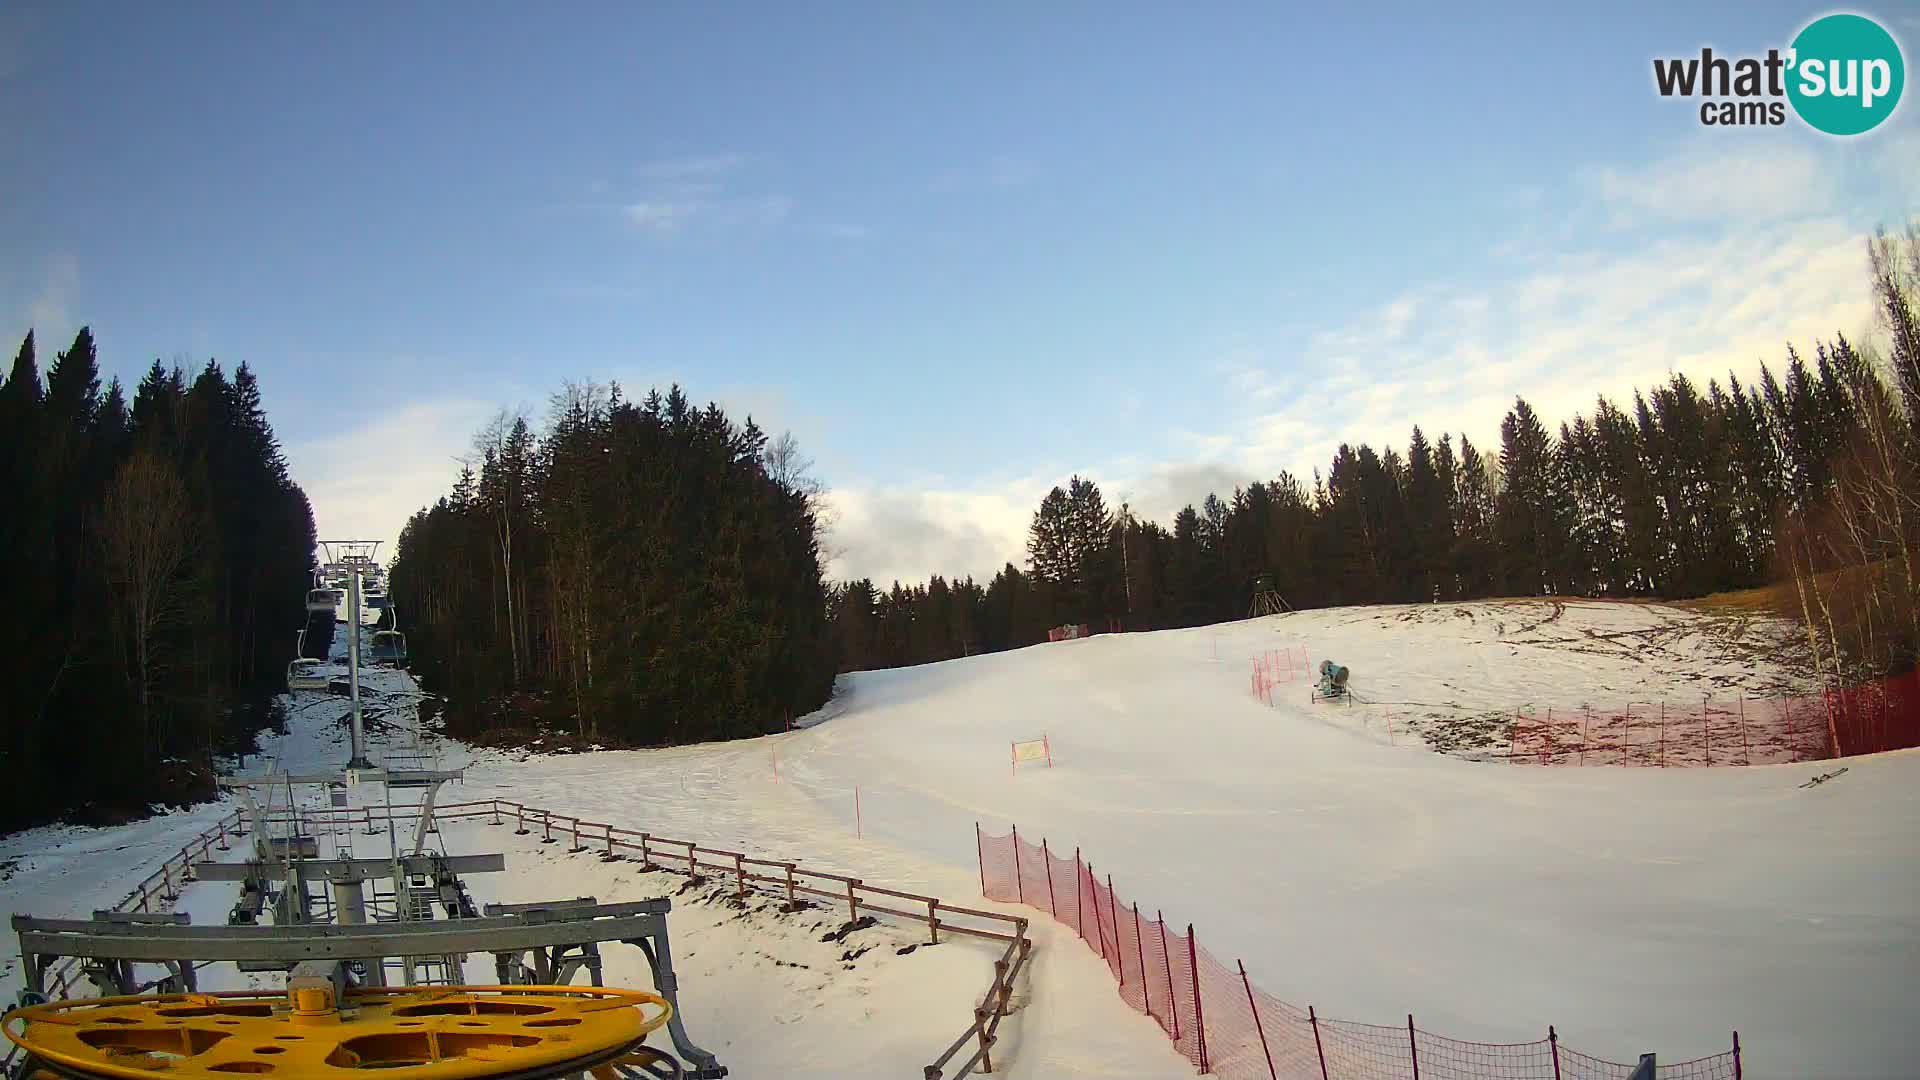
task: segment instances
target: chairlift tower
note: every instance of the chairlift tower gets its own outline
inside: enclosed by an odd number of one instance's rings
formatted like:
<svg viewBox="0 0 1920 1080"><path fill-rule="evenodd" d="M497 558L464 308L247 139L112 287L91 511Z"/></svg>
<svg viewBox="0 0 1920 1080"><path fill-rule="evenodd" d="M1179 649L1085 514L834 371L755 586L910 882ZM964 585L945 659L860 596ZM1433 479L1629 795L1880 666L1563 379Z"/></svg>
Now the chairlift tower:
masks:
<svg viewBox="0 0 1920 1080"><path fill-rule="evenodd" d="M361 647L360 631L363 575L366 570L377 566L375 555L381 540L322 540L321 544L329 565L344 564L350 575L348 592L347 645L349 676L351 747L350 758L345 767L350 771L369 770L374 767L366 757L360 689L359 671Z"/></svg>

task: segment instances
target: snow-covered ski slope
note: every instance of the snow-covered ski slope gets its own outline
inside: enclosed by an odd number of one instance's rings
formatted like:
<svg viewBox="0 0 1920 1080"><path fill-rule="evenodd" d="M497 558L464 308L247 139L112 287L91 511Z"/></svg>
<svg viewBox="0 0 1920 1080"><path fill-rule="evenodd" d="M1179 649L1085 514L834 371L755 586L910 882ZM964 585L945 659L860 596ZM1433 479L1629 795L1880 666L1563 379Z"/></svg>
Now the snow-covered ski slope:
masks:
<svg viewBox="0 0 1920 1080"><path fill-rule="evenodd" d="M1568 1045L1620 1061L1650 1049L1673 1061L1722 1051L1739 1028L1751 1076L1911 1076L1908 1019L1920 979L1920 754L1859 759L1847 775L1810 791L1799 788L1821 765L1702 769L1534 768L1460 760L1362 726L1363 708L1308 704L1306 683L1268 709L1247 693L1247 656L1294 643L1351 667L1354 690L1367 700L1431 702L1466 713L1606 701L1682 701L1802 687L1786 625L1648 605L1518 602L1316 611L1195 630L1101 637L846 678L828 719L792 734L737 744L489 763L475 778L556 809L660 822L658 829L760 848L814 852L878 879L947 870L912 883L948 895L976 891L973 824L1076 847L1129 898L1194 926L1216 956L1241 959L1268 992L1336 1017L1392 1024L1413 1012L1424 1029L1487 1042L1540 1039L1551 1022ZM1009 773L1009 740L1048 735L1056 766ZM854 841L856 784L864 840Z"/></svg>
<svg viewBox="0 0 1920 1080"><path fill-rule="evenodd" d="M1307 704L1307 683L1281 688L1271 708L1248 694L1248 655L1292 645L1348 665L1363 700L1428 703L1436 717L1610 701L1679 701L1800 689L1786 626L1648 605L1517 602L1318 611L1195 630L1099 637L915 668L848 675L835 702L794 733L726 744L557 757L474 751L467 781L447 798L503 797L682 838L786 858L964 902L978 894L973 823L1082 852L1126 897L1197 928L1200 942L1222 959L1241 958L1264 990L1332 1017L1393 1024L1413 1013L1424 1030L1493 1042L1538 1040L1551 1022L1566 1045L1619 1061L1652 1049L1668 1062L1722 1051L1738 1027L1750 1078L1913 1076L1909 1023L1920 978L1920 752L1855 759L1837 780L1802 790L1826 764L1740 768L1527 768L1440 754L1366 720L1366 708ZM1038 958L1009 1042L1011 1076L1174 1076L1188 1071L1151 1023L1121 1006L1100 960L1041 916ZM957 1030L975 985L954 985L951 1004L865 1012L856 997L816 1010L833 1027L865 1014L933 1051ZM713 994L745 994L759 969L726 937L688 942ZM797 1075L897 1075L861 1055L858 1027L836 1040L807 1040ZM25 855L12 883L38 895L39 867L71 865L50 831L0 843L0 858ZM507 889L566 893L574 883L542 860L510 860ZM343 758L330 728L302 721L280 745L290 758ZM703 1039L768 1062L772 1036L702 1025ZM1056 764L1009 773L1009 740L1048 736ZM73 911L115 898L59 895L49 901ZM862 976L869 995L909 992ZM587 890L617 900L618 883Z"/></svg>

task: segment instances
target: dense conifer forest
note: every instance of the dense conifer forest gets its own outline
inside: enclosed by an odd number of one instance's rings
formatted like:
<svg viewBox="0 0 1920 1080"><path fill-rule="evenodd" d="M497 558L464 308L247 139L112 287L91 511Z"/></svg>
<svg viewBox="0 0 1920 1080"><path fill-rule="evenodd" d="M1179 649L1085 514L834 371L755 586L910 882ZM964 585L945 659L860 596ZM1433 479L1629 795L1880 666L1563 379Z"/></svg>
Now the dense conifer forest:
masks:
<svg viewBox="0 0 1920 1080"><path fill-rule="evenodd" d="M307 498L290 478L249 367L242 363L230 377L212 361L194 375L155 362L131 396L115 378L102 389L94 336L84 328L41 377L34 335L26 335L0 389L0 565L6 573L5 604L0 606L0 701L7 703L0 731L0 828L72 814L81 820L105 820L159 803L208 797L215 756L246 743L267 718L270 695L283 688L312 568L314 528Z"/></svg>
<svg viewBox="0 0 1920 1080"><path fill-rule="evenodd" d="M474 459L447 496L412 517L401 534L390 590L418 670L430 688L449 697L451 729L465 733L546 718L579 739L619 745L659 745L766 734L825 702L836 674L827 623L813 484L790 437L772 441L750 421L737 426L716 406L693 406L678 387L631 403L614 387L574 384L557 396L539 437L524 418L503 415L477 438Z"/></svg>
<svg viewBox="0 0 1920 1080"><path fill-rule="evenodd" d="M1045 641L1049 626L1084 622L1094 630L1180 627L1246 617L1256 588L1271 587L1294 608L1527 596L1683 599L1780 582L1782 610L1808 622L1825 676L1910 671L1920 644L1920 322L1920 241L1912 231L1869 244L1870 285L1888 344L1884 355L1869 354L1840 334L1803 352L1791 347L1747 385L1733 375L1701 385L1682 374L1620 403L1599 397L1591 411L1552 423L1519 397L1501 423L1495 447L1413 427L1406 448L1342 445L1324 473L1306 479L1287 474L1185 507L1167 527L1107 504L1097 486L1081 477L1048 492L1032 518L1025 568L1008 563L988 583L934 576L924 584L843 582L830 593L837 653L847 670L922 663Z"/></svg>
<svg viewBox="0 0 1920 1080"><path fill-rule="evenodd" d="M1081 477L1047 493L1032 517L1024 568L1008 563L986 584L937 576L913 586L823 580L821 488L795 443L691 402L678 387L631 402L614 386L568 384L540 426L505 412L477 436L471 461L446 495L405 524L390 589L420 673L449 703L455 733L537 724L593 743L659 745L769 733L827 701L838 671L921 663L1037 643L1064 622L1105 630L1179 627L1245 617L1254 592L1272 588L1293 607L1533 596L1681 599L1772 584L1777 608L1802 620L1823 678L1844 679L1912 669L1920 640L1920 237L1912 231L1869 243L1870 286L1887 344L1867 350L1840 334L1761 366L1752 383L1682 376L1553 424L1517 397L1492 447L1414 427L1405 448L1346 445L1310 480L1286 474L1184 507L1168 526L1139 518ZM10 597L0 616L0 690L8 704L0 827L77 812L98 817L208 793L213 760L259 727L291 655L316 541L309 504L289 475L248 366L187 372L155 363L129 398L117 379L102 388L93 336L84 329L41 375L31 332L0 385L0 544Z"/></svg>

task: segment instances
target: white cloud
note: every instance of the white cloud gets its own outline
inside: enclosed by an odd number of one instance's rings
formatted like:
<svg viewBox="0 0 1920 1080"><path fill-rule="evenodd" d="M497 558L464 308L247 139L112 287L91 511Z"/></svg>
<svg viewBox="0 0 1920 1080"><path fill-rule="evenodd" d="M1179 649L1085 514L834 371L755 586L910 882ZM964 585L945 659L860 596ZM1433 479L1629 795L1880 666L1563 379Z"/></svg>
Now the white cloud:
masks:
<svg viewBox="0 0 1920 1080"><path fill-rule="evenodd" d="M455 399L411 405L376 417L356 429L286 446L291 475L303 487L312 503L320 538L380 539L382 561L394 557L400 529L411 515L449 492L470 449L474 433L500 409L497 403Z"/></svg>
<svg viewBox="0 0 1920 1080"><path fill-rule="evenodd" d="M983 160L950 168L936 176L931 185L935 192L951 192L973 190L1005 190L1027 186L1040 178L1039 166L1030 159L1010 154L998 154Z"/></svg>
<svg viewBox="0 0 1920 1080"><path fill-rule="evenodd" d="M785 221L793 209L793 199L783 195L766 195L756 197L715 202L710 208L715 220L724 225L774 225Z"/></svg>
<svg viewBox="0 0 1920 1080"><path fill-rule="evenodd" d="M634 174L643 180L656 181L681 181L703 178L710 178L736 171L749 160L744 154L730 152L701 155L688 155L656 159L642 163L634 168Z"/></svg>
<svg viewBox="0 0 1920 1080"><path fill-rule="evenodd" d="M1597 394L1621 401L1681 371L1701 385L1734 371L1745 381L1764 359L1779 373L1788 341L1805 348L1840 331L1856 338L1870 327L1871 313L1862 279L1864 234L1835 217L1768 224L1744 224L1708 239L1663 241L1622 257L1603 259L1585 251L1548 258L1538 271L1508 283L1484 303L1442 303L1434 310L1456 314L1436 318L1409 338L1378 334L1363 372L1323 371L1318 379L1328 392L1245 415L1235 449L1240 463L1264 475L1286 466L1300 472L1325 465L1341 441L1403 447L1415 422L1436 440L1441 431L1463 431L1486 447L1515 395L1525 396L1550 423L1591 411ZM1344 342L1367 331L1361 326L1332 328L1320 337ZM1317 338L1300 355L1322 354ZM1298 370L1272 378L1300 378Z"/></svg>
<svg viewBox="0 0 1920 1080"><path fill-rule="evenodd" d="M42 274L40 288L29 305L27 313L29 324L53 335L49 340L58 340L61 333L74 327L70 312L70 304L79 283L79 264L75 257L63 254L54 256L47 260Z"/></svg>
<svg viewBox="0 0 1920 1080"><path fill-rule="evenodd" d="M1582 204L1618 225L1668 225L1634 248L1618 248L1633 233L1540 229L1503 253L1511 262L1507 276L1456 283L1409 282L1395 295L1349 321L1326 324L1271 342L1237 345L1220 356L1223 423L1218 431L1166 433L1163 463L1087 462L1077 471L1097 481L1112 506L1129 497L1136 512L1168 526L1180 506L1289 470L1307 485L1343 441L1403 449L1415 423L1435 442L1444 432L1465 433L1487 454L1497 454L1497 424L1519 394L1551 424L1591 410L1599 394L1627 407L1633 395L1683 371L1701 386L1732 371L1747 382L1764 359L1779 375L1789 341L1806 351L1839 332L1857 340L1871 334L1872 315L1864 281L1864 230L1847 216L1845 198L1802 149L1737 150L1707 159L1584 173L1571 179ZM893 580L964 571L983 578L1007 560L1022 564L1026 524L1045 491L1062 476L1008 482L835 492L841 513L832 572ZM1872 160L1881 179L1913 171L1920 140L1889 140ZM1748 190L1729 195L1727 176L1739 176Z"/></svg>
<svg viewBox="0 0 1920 1080"><path fill-rule="evenodd" d="M735 174L749 161L745 155L728 153L660 159L637 166L634 172L641 182L642 196L621 206L620 213L631 226L658 235L677 233L695 224L711 227L775 226L787 220L793 208L793 199L783 194L743 194L730 190L738 186Z"/></svg>
<svg viewBox="0 0 1920 1080"><path fill-rule="evenodd" d="M873 231L870 227L858 224L842 222L818 222L802 225L803 230L834 239L852 241L863 240L873 236Z"/></svg>
<svg viewBox="0 0 1920 1080"><path fill-rule="evenodd" d="M792 199L781 195L768 195L749 198L678 201L640 201L623 206L623 214L630 223L648 231L667 234L678 231L697 218L717 227L770 226L782 223L792 211Z"/></svg>
<svg viewBox="0 0 1920 1080"><path fill-rule="evenodd" d="M1583 174L1582 181L1611 212L1616 226L1665 222L1736 221L1751 223L1799 216L1832 205L1836 187L1836 171L1808 146L1758 142L1730 150L1701 150L1675 154L1642 167L1603 167Z"/></svg>
<svg viewBox="0 0 1920 1080"><path fill-rule="evenodd" d="M883 589L896 580L910 584L936 573L951 577L972 576L983 585L1004 562L1023 563L1026 528L1039 495L1027 499L1024 483L983 490L891 487L831 490L825 500L833 525L825 540L830 579L870 578Z"/></svg>
<svg viewBox="0 0 1920 1080"><path fill-rule="evenodd" d="M965 488L936 479L917 485L836 488L827 494L826 506L832 526L823 544L830 579L870 578L883 589L896 580L911 584L935 573L952 578L971 576L983 585L1008 561L1024 569L1027 530L1039 502L1054 485L1065 485L1073 473L1032 475ZM1171 527L1173 517L1184 505L1198 504L1211 492L1225 497L1259 477L1232 463L1187 462L1076 470L1099 485L1111 511L1127 503L1136 517Z"/></svg>
<svg viewBox="0 0 1920 1080"><path fill-rule="evenodd" d="M694 204L651 201L640 201L623 206L623 213L629 222L642 228L660 232L674 232L698 210Z"/></svg>

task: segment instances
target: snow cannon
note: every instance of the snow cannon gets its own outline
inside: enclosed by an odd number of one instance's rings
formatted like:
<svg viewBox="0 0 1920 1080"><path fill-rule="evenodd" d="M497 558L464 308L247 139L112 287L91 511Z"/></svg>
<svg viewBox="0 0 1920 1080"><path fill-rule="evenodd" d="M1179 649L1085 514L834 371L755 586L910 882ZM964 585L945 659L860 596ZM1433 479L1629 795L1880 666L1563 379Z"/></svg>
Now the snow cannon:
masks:
<svg viewBox="0 0 1920 1080"><path fill-rule="evenodd" d="M1312 701L1347 698L1348 694L1349 669L1330 660L1323 660L1319 667L1320 680L1310 696Z"/></svg>

